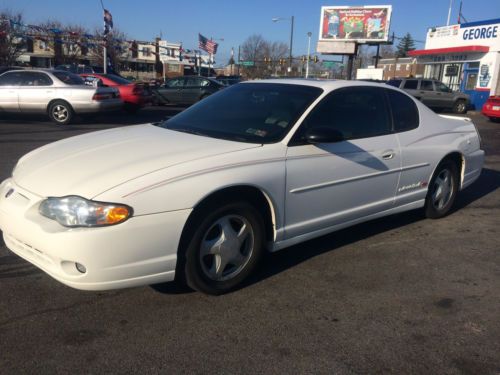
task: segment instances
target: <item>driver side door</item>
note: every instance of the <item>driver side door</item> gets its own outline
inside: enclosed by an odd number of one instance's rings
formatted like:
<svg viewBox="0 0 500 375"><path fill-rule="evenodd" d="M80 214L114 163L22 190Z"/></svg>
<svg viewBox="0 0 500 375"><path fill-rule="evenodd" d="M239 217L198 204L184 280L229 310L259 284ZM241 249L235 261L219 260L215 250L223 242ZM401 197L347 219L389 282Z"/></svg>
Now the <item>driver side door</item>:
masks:
<svg viewBox="0 0 500 375"><path fill-rule="evenodd" d="M401 156L398 140L392 130L392 123L383 88L358 86L337 89L324 98L309 115L295 134L287 149L286 172L285 237L290 238L310 233L334 226L353 222L393 207L401 166ZM316 127L330 127L342 134L342 140L332 143L309 144L306 139L307 132Z"/></svg>

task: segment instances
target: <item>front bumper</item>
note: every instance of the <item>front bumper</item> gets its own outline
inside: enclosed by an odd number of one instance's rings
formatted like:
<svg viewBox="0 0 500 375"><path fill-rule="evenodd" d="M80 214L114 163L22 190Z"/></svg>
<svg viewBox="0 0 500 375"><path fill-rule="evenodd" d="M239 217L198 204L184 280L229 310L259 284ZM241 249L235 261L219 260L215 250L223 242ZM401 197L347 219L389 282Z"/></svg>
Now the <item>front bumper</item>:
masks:
<svg viewBox="0 0 500 375"><path fill-rule="evenodd" d="M87 290L104 290L131 287L174 280L178 246L183 227L192 209L133 217L125 222L114 226L94 228L67 228L38 214L39 203L44 199L16 185L11 178L0 184L0 225L5 243L10 250L41 269L57 280L73 288ZM81 273L76 268L76 262L86 267L86 273ZM7 191L15 189L7 198Z"/></svg>

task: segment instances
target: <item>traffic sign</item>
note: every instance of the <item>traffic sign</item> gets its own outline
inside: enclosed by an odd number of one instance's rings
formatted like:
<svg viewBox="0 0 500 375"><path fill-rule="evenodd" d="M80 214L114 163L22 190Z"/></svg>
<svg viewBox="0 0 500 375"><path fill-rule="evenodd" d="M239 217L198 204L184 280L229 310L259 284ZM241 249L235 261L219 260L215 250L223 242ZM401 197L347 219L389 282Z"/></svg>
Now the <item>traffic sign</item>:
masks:
<svg viewBox="0 0 500 375"><path fill-rule="evenodd" d="M243 66L254 66L254 62L252 61L242 61L239 63Z"/></svg>

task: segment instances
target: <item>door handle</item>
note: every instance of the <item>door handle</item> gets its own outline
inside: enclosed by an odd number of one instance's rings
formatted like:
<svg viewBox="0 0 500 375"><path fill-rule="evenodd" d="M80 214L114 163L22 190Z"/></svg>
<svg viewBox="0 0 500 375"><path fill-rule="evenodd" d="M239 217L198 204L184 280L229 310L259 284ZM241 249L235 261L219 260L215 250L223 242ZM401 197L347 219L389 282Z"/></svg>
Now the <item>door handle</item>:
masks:
<svg viewBox="0 0 500 375"><path fill-rule="evenodd" d="M382 159L387 160L393 159L395 155L395 152L392 150L387 150L389 151L385 151L382 155Z"/></svg>

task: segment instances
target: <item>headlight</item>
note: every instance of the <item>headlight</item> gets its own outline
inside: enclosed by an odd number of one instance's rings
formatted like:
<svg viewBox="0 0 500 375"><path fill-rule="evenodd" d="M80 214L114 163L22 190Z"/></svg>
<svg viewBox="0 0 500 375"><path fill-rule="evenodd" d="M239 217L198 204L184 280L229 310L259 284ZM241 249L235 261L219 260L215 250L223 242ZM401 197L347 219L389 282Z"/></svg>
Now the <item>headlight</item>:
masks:
<svg viewBox="0 0 500 375"><path fill-rule="evenodd" d="M91 201L78 196L65 196L67 197L56 198L52 197L48 198L41 203L39 207L39 213L48 218L55 220L60 224L67 227L91 227L111 225L122 223L132 215L132 208L125 205L110 203Z"/></svg>

